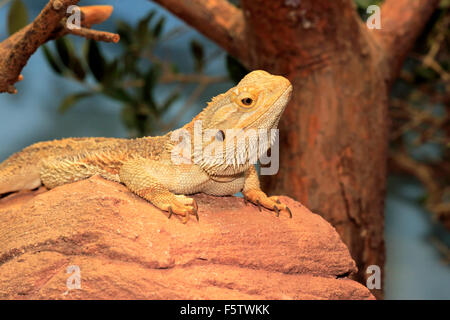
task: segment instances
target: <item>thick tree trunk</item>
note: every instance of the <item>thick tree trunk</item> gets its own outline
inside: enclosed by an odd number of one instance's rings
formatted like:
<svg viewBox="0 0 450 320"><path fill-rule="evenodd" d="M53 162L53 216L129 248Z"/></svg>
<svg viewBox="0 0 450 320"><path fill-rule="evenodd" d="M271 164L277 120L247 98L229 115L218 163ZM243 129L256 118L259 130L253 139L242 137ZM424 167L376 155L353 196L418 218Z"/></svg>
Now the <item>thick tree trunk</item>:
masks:
<svg viewBox="0 0 450 320"><path fill-rule="evenodd" d="M304 12L287 7L276 1L252 1L243 1L244 9L249 11L247 38L251 49L249 60L250 64L277 74L287 75L293 83L295 89L291 102L282 118L280 125L280 170L277 175L262 177L263 189L271 194L286 194L300 200L313 211L319 213L335 226L357 262L359 271L356 278L363 283L367 267L374 264L383 268L384 258L383 227L384 223L383 210L384 205L387 149L387 107L388 95L379 52L348 1L307 2Z"/></svg>

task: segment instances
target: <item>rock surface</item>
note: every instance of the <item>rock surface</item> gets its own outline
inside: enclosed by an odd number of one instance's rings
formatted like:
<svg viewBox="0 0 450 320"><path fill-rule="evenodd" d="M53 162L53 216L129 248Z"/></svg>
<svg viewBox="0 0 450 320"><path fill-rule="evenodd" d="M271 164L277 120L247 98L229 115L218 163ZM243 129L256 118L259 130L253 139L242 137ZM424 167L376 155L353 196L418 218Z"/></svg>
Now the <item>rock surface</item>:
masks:
<svg viewBox="0 0 450 320"><path fill-rule="evenodd" d="M167 214L131 193L122 185L94 177L87 180L56 188L47 192L43 189L37 191L14 194L0 200L0 299L374 299L366 287L346 277L356 270L355 264L335 230L323 219L286 196L281 198L291 209L294 217L290 220L286 215L278 217L273 213L263 209L261 213L253 204L245 205L243 199L234 197L214 197L201 194L195 196L199 206L200 223L193 218L183 225L177 217L167 218ZM81 289L68 289L67 282L74 284L72 274L67 272L67 268L74 265L80 268Z"/></svg>

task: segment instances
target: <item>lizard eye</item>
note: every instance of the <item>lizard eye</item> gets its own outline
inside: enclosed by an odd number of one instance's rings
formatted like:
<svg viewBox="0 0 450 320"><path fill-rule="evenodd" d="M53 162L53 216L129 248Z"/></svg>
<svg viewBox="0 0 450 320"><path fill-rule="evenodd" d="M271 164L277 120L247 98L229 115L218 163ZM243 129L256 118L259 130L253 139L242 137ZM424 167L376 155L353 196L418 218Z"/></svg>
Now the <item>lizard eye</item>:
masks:
<svg viewBox="0 0 450 320"><path fill-rule="evenodd" d="M256 99L252 93L248 92L244 92L242 93L236 97L236 103L241 107L248 109L254 106L256 102Z"/></svg>
<svg viewBox="0 0 450 320"><path fill-rule="evenodd" d="M249 98L245 98L241 100L242 104L243 104L247 106L249 106L253 103L253 99Z"/></svg>

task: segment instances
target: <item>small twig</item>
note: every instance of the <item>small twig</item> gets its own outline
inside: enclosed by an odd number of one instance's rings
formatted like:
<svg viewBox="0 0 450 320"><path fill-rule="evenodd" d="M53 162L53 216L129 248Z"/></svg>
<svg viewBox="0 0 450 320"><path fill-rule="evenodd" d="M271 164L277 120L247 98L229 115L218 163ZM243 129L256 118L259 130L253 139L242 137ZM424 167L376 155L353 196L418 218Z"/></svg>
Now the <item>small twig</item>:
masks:
<svg viewBox="0 0 450 320"><path fill-rule="evenodd" d="M67 33L83 37L87 39L91 39L96 41L111 42L116 43L120 40L120 36L118 34L107 32L95 30L90 29L81 27L82 28L78 28L70 29L66 28Z"/></svg>

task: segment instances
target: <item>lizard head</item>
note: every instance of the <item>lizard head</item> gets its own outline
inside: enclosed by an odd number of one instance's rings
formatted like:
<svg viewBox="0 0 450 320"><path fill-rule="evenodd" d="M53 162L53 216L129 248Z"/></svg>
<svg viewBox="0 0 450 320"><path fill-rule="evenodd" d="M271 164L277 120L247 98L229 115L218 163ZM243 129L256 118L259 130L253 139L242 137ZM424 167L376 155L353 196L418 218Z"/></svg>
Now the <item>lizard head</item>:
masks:
<svg viewBox="0 0 450 320"><path fill-rule="evenodd" d="M273 75L265 71L257 70L246 75L237 85L226 92L214 98L202 112L194 120L202 120L202 129L208 131L212 137L203 140L203 155L205 150L218 150L223 147L223 154L222 159L215 157L204 157L200 164L204 170L210 174L219 175L230 175L245 171L253 163L249 163L252 157L250 149L255 147L255 133L257 142L262 131L265 131L269 140L266 146L261 146L261 140L255 150L257 159L269 149L274 138L270 131L276 128L283 112L290 98L292 91L292 86L289 80L281 76ZM244 136L245 148L236 148L241 143ZM234 151L229 153L225 152L230 150L230 145L234 145ZM229 158L231 153L233 158Z"/></svg>
<svg viewBox="0 0 450 320"><path fill-rule="evenodd" d="M246 75L237 85L226 92L216 97L210 102L205 110L202 118L204 127L209 129L240 129L244 130L251 129L269 129L276 128L279 120L290 98L292 90L292 86L288 79L281 76L272 75L264 70L257 70Z"/></svg>

